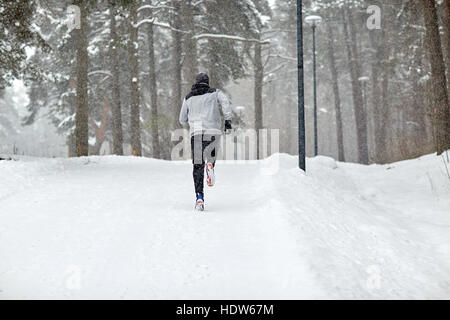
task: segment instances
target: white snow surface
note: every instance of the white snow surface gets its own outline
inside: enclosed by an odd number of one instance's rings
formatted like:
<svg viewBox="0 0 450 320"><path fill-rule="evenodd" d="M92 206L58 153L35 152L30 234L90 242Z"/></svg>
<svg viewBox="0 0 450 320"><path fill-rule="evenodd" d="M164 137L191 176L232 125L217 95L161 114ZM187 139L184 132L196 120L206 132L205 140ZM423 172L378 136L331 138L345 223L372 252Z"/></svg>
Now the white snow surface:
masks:
<svg viewBox="0 0 450 320"><path fill-rule="evenodd" d="M258 162L238 163L218 162L216 168L216 185L205 190L205 213L193 212L194 198L191 162L173 162L143 158L110 156L63 159L51 159L20 157L15 161L0 161L0 299L77 299L86 298L129 299L282 299L339 299L450 299L450 183L441 157L433 155L387 165L366 166L335 162L332 158L318 157L307 160L307 174L297 168L297 158L282 154ZM263 165L276 166L278 161L279 171L261 170Z"/></svg>

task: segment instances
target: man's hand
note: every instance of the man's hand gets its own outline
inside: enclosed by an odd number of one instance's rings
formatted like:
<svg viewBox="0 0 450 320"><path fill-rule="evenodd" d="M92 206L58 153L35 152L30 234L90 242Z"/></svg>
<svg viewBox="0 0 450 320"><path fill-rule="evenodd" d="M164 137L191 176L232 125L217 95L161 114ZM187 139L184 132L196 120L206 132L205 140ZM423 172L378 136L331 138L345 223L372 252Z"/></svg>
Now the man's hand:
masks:
<svg viewBox="0 0 450 320"><path fill-rule="evenodd" d="M225 132L226 134L230 133L232 129L231 120L225 120Z"/></svg>

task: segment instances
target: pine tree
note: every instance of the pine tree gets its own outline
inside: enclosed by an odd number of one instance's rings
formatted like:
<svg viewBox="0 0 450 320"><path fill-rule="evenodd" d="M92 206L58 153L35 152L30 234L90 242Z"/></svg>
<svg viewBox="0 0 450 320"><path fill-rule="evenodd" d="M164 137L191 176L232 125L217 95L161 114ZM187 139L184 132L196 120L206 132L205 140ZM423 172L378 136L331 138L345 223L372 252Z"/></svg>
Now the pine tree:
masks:
<svg viewBox="0 0 450 320"><path fill-rule="evenodd" d="M123 140L122 117L121 103L120 84L120 69L118 53L120 45L120 43L116 28L116 16L117 12L115 4L111 4L109 8L110 12L110 47L109 45L112 74L112 125L113 147L113 153L119 155L123 155Z"/></svg>
<svg viewBox="0 0 450 320"><path fill-rule="evenodd" d="M81 20L80 28L73 30L77 37L76 66L76 87L77 107L75 125L76 123L75 131L77 156L87 156L89 151L89 145L88 141L89 137L88 120L89 117L88 112L88 60L87 45L88 47L87 38L87 8L85 2L78 0L74 3L80 7L80 22Z"/></svg>
<svg viewBox="0 0 450 320"><path fill-rule="evenodd" d="M429 52L431 68L432 72L431 76L433 88L433 97L434 105L432 113L434 123L435 141L437 153L440 154L449 149L450 149L450 110L447 89L447 81L445 71L445 65L443 56L439 31L438 16L434 0L421 0L424 18L427 34L427 43Z"/></svg>
<svg viewBox="0 0 450 320"><path fill-rule="evenodd" d="M0 89L10 85L13 79L21 79L30 80L39 78L40 72L38 65L31 63L27 60L27 56L25 50L26 46L35 47L48 51L49 47L36 29L32 25L33 15L36 8L36 1L2 1L0 4L0 68Z"/></svg>
<svg viewBox="0 0 450 320"><path fill-rule="evenodd" d="M152 23L147 23L147 34L148 54L149 76L149 89L150 95L151 117L150 126L151 124L151 134L152 156L155 158L160 158L159 133L158 112L158 108L156 74L155 59L154 36L154 29ZM153 17L150 14L149 18Z"/></svg>
<svg viewBox="0 0 450 320"><path fill-rule="evenodd" d="M367 120L363 105L363 99L361 85L359 79L361 76L361 72L358 49L357 51L356 28L353 13L347 8L342 9L342 18L344 29L344 33L347 50L349 67L352 86L353 100L356 124L358 155L360 163L367 164L369 163L368 152L367 125Z"/></svg>
<svg viewBox="0 0 450 320"><path fill-rule="evenodd" d="M138 31L136 27L137 19L137 9L135 4L131 3L129 6L129 17L130 21L129 26L129 32L130 36L128 44L129 55L130 73L130 133L131 151L132 155L138 156L142 155L140 120L140 108L139 85L139 80L138 49Z"/></svg>
<svg viewBox="0 0 450 320"><path fill-rule="evenodd" d="M328 37L328 50L330 69L332 77L332 82L333 90L335 105L336 127L337 144L338 152L338 160L344 162L345 162L344 148L343 131L343 126L341 108L341 104L339 86L338 73L336 65L334 45L334 39L333 30L331 26L331 23L327 22L326 24Z"/></svg>
<svg viewBox="0 0 450 320"><path fill-rule="evenodd" d="M170 4L171 4L174 9L170 15L170 20L172 25L174 29L171 30L172 42L172 50L171 54L172 58L171 65L172 63L172 97L173 121L172 121L174 129L179 128L178 117L181 109L182 95L182 34L180 31L182 26L181 15L180 1L176 0L171 0Z"/></svg>
<svg viewBox="0 0 450 320"><path fill-rule="evenodd" d="M182 24L184 32L186 31L183 35L183 50L184 54L183 69L183 75L184 77L183 82L185 83L184 92L189 92L192 84L198 71L197 41L193 37L196 31L194 16L196 8L193 0L186 0L181 2Z"/></svg>

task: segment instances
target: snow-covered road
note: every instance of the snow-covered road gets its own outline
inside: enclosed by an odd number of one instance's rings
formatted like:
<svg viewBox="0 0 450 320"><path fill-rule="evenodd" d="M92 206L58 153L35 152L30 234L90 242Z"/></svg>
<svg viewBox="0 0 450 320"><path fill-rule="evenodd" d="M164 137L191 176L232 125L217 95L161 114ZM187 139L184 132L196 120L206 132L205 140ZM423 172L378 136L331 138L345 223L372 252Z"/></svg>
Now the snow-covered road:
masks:
<svg viewBox="0 0 450 320"><path fill-rule="evenodd" d="M275 155L264 162L243 164L218 163L216 187L206 189L206 212L193 212L194 197L190 162L171 162L129 157L95 157L72 159L51 159L21 158L17 161L0 161L0 298L199 298L249 299L306 298L450 298L450 185L441 158L430 156L385 166L366 166L338 163L323 157L308 160L308 176L298 171L295 157L280 155L278 164ZM269 173L263 164L280 169Z"/></svg>

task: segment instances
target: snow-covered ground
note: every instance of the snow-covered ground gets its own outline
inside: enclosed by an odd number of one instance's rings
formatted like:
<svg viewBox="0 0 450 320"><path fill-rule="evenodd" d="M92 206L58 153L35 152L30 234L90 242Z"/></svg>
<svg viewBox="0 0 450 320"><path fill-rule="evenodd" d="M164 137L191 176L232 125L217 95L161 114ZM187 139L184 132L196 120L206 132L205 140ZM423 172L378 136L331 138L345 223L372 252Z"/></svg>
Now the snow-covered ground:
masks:
<svg viewBox="0 0 450 320"><path fill-rule="evenodd" d="M218 162L216 187L206 189L206 212L193 212L194 198L190 162L171 162L140 158L111 156L70 159L46 159L21 157L16 161L0 161L0 298L124 298L256 299L299 298L375 298L388 299L411 298L450 298L450 183L441 157L433 155L383 166L367 166L339 163L324 157L309 159L307 176L296 168L297 158L281 154L258 163L238 164ZM277 169L279 161L279 171L266 170L268 164Z"/></svg>

